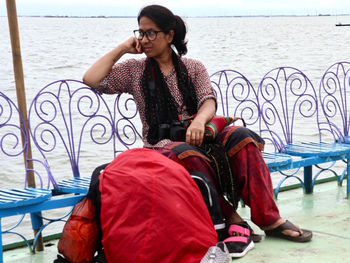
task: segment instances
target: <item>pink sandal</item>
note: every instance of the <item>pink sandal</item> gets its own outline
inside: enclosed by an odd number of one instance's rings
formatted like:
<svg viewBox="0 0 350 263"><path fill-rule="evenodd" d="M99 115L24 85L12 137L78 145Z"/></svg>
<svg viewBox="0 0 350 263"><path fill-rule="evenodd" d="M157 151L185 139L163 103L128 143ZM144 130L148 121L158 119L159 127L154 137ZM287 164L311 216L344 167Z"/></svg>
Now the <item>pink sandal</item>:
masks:
<svg viewBox="0 0 350 263"><path fill-rule="evenodd" d="M254 248L254 244L253 239L251 233L252 233L251 229L247 223L245 222L239 222L241 223L231 224L229 227L228 232L230 236L223 241L226 245L229 251L231 257L241 257L245 255L248 251Z"/></svg>

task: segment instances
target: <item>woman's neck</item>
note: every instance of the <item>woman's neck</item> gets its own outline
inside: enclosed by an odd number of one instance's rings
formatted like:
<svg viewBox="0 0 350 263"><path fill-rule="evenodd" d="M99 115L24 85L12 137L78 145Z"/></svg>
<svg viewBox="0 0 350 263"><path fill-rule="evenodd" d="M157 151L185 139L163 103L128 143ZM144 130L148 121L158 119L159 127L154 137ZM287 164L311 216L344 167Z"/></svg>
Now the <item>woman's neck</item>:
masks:
<svg viewBox="0 0 350 263"><path fill-rule="evenodd" d="M162 74L169 74L172 70L174 66L173 67L172 54L172 50L173 49L169 48L169 52L163 53L163 55L159 57L155 58L157 57L154 58L157 62L161 71L164 73Z"/></svg>

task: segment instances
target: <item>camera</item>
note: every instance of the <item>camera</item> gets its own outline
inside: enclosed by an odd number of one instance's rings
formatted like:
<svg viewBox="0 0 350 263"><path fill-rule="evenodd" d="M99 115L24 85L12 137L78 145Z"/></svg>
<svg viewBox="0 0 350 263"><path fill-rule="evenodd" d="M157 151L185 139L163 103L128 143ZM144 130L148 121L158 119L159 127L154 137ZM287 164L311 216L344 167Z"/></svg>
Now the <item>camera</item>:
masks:
<svg viewBox="0 0 350 263"><path fill-rule="evenodd" d="M183 126L181 122L177 121L172 121L170 124L166 123L160 124L158 128L158 137L160 140L165 139L169 139L173 141L185 141L186 135L186 130Z"/></svg>

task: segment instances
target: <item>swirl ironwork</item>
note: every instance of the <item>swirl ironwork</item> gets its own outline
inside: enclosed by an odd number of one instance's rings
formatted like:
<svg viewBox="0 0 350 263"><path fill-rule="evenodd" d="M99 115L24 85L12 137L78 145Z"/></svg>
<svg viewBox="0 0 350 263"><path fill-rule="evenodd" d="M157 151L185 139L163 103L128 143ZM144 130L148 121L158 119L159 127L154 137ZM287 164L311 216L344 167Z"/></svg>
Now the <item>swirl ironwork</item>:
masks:
<svg viewBox="0 0 350 263"><path fill-rule="evenodd" d="M122 144L115 148L115 152L118 153L122 152L126 149L128 149L133 146L139 141L141 141L142 137L141 125L137 127L134 123L140 123L139 114L136 104L134 100L130 95L125 94L121 94L116 97L114 105L114 116L115 124L114 122L115 131L118 141Z"/></svg>
<svg viewBox="0 0 350 263"><path fill-rule="evenodd" d="M259 85L258 96L261 116L260 131L262 135L273 142L275 149L281 152L285 152L285 145L293 143L293 138L294 126L297 121L299 116L306 118L314 117L316 128L318 124L318 104L315 90L311 82L306 75L296 68L288 67L280 67L272 70L265 75Z"/></svg>
<svg viewBox="0 0 350 263"><path fill-rule="evenodd" d="M251 126L258 123L259 117L259 107L257 98L257 94L253 86L245 76L238 72L234 70L221 70L211 75L211 82L217 97L218 105L224 116L239 117L243 118L248 126Z"/></svg>
<svg viewBox="0 0 350 263"><path fill-rule="evenodd" d="M349 142L350 118L350 63L348 62L339 62L330 66L326 71L322 77L319 88L319 92L321 108L326 119L321 122L323 132L327 132L331 133L336 141L343 142Z"/></svg>
<svg viewBox="0 0 350 263"><path fill-rule="evenodd" d="M32 138L36 146L45 160L44 164L49 165L45 154L58 150L62 150L58 145L62 146L69 159L74 177L80 177L79 166L79 160L83 139L89 139L93 144L103 145L114 139L113 118L108 106L104 99L96 92L80 81L72 80L61 80L51 83L38 92L31 104L29 110L29 121Z"/></svg>
<svg viewBox="0 0 350 263"><path fill-rule="evenodd" d="M18 156L26 152L28 143L28 134L24 120L19 110L12 100L5 95L4 93L0 92L0 148L3 154L7 156L12 157ZM24 138L24 142L22 146L22 138Z"/></svg>

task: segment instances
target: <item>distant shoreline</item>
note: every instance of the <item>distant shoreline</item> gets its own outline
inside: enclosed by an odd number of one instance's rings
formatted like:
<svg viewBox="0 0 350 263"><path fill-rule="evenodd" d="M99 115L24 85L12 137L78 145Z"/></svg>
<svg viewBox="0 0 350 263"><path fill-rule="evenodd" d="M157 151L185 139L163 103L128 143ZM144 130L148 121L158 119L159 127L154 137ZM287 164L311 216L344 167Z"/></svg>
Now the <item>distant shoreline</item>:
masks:
<svg viewBox="0 0 350 263"><path fill-rule="evenodd" d="M335 16L333 17L340 16L350 16L350 14L339 14L335 15L331 14L319 14L317 15L240 15L220 16L184 16L182 17L193 18L226 18L224 17L230 18L251 17L324 17ZM78 16L58 15L18 15L18 17L22 17L47 18L135 18L138 16L85 16ZM0 16L1 17L7 17L5 16Z"/></svg>

